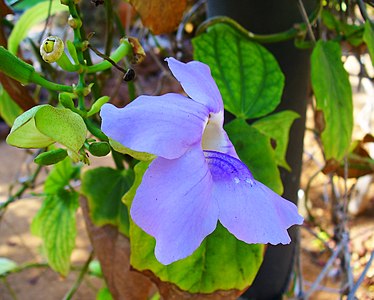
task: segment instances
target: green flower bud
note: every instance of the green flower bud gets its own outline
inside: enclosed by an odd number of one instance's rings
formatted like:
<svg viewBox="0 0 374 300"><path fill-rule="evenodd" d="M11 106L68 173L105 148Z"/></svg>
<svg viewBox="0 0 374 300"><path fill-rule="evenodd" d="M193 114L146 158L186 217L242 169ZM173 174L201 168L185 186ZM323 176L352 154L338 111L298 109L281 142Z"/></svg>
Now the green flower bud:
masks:
<svg viewBox="0 0 374 300"><path fill-rule="evenodd" d="M107 96L102 96L94 102L91 108L87 113L87 117L89 117L99 112L102 106L109 101L110 98Z"/></svg>
<svg viewBox="0 0 374 300"><path fill-rule="evenodd" d="M65 93L60 93L59 96L59 102L66 108L72 109L75 108L74 103L71 96L69 94Z"/></svg>
<svg viewBox="0 0 374 300"><path fill-rule="evenodd" d="M39 154L34 160L34 162L40 165L50 165L55 164L61 161L66 158L68 154L66 150L61 148L53 150L52 150Z"/></svg>
<svg viewBox="0 0 374 300"><path fill-rule="evenodd" d="M81 27L82 25L82 21L79 19L75 18L74 19L71 15L68 20L68 23L71 28L76 29Z"/></svg>
<svg viewBox="0 0 374 300"><path fill-rule="evenodd" d="M48 63L52 63L55 62L60 59L64 51L64 44L62 40L59 37L55 36L50 36L43 40L43 41L40 47L40 53L44 61Z"/></svg>
<svg viewBox="0 0 374 300"><path fill-rule="evenodd" d="M110 145L106 142L95 142L91 144L90 144L88 148L89 151L92 155L100 157L102 156L106 156L110 151Z"/></svg>

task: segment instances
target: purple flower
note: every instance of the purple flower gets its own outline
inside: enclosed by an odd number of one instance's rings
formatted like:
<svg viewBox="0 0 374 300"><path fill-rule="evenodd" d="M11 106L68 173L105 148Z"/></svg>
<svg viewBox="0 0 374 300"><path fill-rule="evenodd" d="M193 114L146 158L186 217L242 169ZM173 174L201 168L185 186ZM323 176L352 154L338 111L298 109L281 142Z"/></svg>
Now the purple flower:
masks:
<svg viewBox="0 0 374 300"><path fill-rule="evenodd" d="M138 226L156 239L155 256L162 263L166 265L191 255L208 235L214 231L218 221L240 240L249 243L287 244L291 241L286 229L295 224L302 224L303 218L298 214L296 206L278 195L261 183L255 180L246 166L240 161L232 144L223 128L223 103L219 90L211 76L209 66L194 60L186 64L169 57L167 61L173 74L179 81L190 98L177 94L170 93L160 96L140 96L124 108L117 108L110 104L105 104L101 111L103 133L132 150L154 154L158 157L149 166L137 191L130 210L131 217Z"/></svg>

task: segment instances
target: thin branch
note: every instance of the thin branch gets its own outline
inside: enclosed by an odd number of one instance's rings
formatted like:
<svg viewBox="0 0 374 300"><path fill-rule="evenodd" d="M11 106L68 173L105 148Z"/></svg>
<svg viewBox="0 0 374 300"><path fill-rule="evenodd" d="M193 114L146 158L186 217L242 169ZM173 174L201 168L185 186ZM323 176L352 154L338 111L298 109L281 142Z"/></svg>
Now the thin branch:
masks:
<svg viewBox="0 0 374 300"><path fill-rule="evenodd" d="M45 20L45 25L42 32L41 33L39 37L38 44L41 44L41 42L46 31L51 15L52 1L54 0L49 0L48 12L46 22Z"/></svg>
<svg viewBox="0 0 374 300"><path fill-rule="evenodd" d="M365 4L363 0L357 0L357 3L361 14L365 21L370 21L369 15L368 15Z"/></svg>
<svg viewBox="0 0 374 300"><path fill-rule="evenodd" d="M27 189L31 187L34 183L36 179L42 168L41 164L40 166L39 164L38 166L34 173L24 182L23 183L19 190L14 194L8 197L7 201L0 203L0 213L10 204L20 198Z"/></svg>
<svg viewBox="0 0 374 300"><path fill-rule="evenodd" d="M88 270L89 265L92 260L94 256L94 254L92 250L88 258L79 275L77 279L71 288L66 294L63 299L64 300L68 300L72 299L72 298L78 289L84 278Z"/></svg>
<svg viewBox="0 0 374 300"><path fill-rule="evenodd" d="M324 278L327 274L328 271L331 267L342 250L345 244L346 237L344 236L343 240L339 244L334 251L322 270L315 281L313 283L309 290L305 293L303 299L309 299L309 298L313 292L317 289L320 283Z"/></svg>
<svg viewBox="0 0 374 300"><path fill-rule="evenodd" d="M97 55L110 63L116 68L120 71L124 73L124 74L128 71L126 70L120 66L108 56L102 53L97 49L90 44L87 46Z"/></svg>
<svg viewBox="0 0 374 300"><path fill-rule="evenodd" d="M348 300L354 300L355 298L355 294L365 278L366 274L369 270L374 259L374 251L372 251L371 254L370 258L364 269L361 274L359 278L351 290L348 296Z"/></svg>
<svg viewBox="0 0 374 300"><path fill-rule="evenodd" d="M307 26L308 33L310 37L314 44L315 42L316 44L316 39L313 32L312 27L307 14L303 3L302 0L298 0L298 7L302 16L303 20Z"/></svg>

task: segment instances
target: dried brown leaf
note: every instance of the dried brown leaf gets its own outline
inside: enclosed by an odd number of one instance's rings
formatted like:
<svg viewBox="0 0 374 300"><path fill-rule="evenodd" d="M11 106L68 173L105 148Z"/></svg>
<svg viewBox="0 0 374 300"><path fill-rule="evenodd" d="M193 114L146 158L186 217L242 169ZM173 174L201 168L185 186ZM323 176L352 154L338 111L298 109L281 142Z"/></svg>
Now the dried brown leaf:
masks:
<svg viewBox="0 0 374 300"><path fill-rule="evenodd" d="M180 22L187 4L187 0L151 0L147 1L139 0L130 0L130 2L139 14L142 20L144 26L148 27L154 34L160 34L172 32L177 26Z"/></svg>
<svg viewBox="0 0 374 300"><path fill-rule="evenodd" d="M130 248L129 239L120 233L117 228L111 225L107 225L100 227L95 226L89 218L89 210L87 200L82 197L80 201L88 233L96 255L101 265L102 271L108 287L114 299L146 300L149 296L153 285L151 281L144 275L130 269L129 256L130 258Z"/></svg>
<svg viewBox="0 0 374 300"><path fill-rule="evenodd" d="M146 270L141 273L147 276L158 286L159 292L163 300L235 300L245 291L233 290L228 290L224 291L222 290L216 291L210 294L191 294L178 288L177 286L171 283L162 281L150 271Z"/></svg>

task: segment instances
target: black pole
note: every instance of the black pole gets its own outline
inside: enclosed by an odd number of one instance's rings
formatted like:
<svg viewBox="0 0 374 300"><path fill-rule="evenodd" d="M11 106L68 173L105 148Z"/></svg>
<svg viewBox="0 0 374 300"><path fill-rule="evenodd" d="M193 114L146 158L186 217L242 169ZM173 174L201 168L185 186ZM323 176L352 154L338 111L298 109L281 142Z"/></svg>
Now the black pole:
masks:
<svg viewBox="0 0 374 300"><path fill-rule="evenodd" d="M277 109L280 111L288 109L296 112L302 117L295 121L291 129L287 155L287 161L292 168L292 172L281 169L282 180L284 185L284 197L297 204L297 194L299 187L302 161L303 141L305 126L306 106L311 94L310 79L310 50L301 50L294 47L294 40L272 44L263 45L275 56L285 76L286 80L281 103ZM265 1L247 0L208 0L208 17L223 15L231 17L253 33L262 34L270 34L280 32L291 28L294 24L303 22L302 16L299 10L297 0L269 0ZM259 300L282 299L282 294L287 288L290 279L295 257L295 247L297 243L297 228L293 227L289 231L292 241L290 245L268 246L264 261L254 282L242 298ZM306 11L310 14L318 5L318 0L303 0Z"/></svg>

